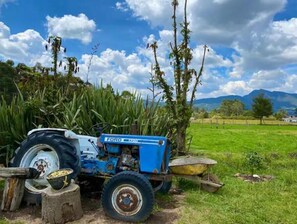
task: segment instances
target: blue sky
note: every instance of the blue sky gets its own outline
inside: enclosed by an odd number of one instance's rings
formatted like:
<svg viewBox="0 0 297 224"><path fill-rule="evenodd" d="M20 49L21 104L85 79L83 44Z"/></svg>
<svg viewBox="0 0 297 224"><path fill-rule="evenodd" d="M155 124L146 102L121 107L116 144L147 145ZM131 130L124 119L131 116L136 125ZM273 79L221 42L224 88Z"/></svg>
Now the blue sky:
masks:
<svg viewBox="0 0 297 224"><path fill-rule="evenodd" d="M150 93L146 87L150 87L149 80L153 55L150 49L146 49L146 44L158 41L158 53L161 65L170 81L172 70L168 58L168 44L172 41L171 20L172 11L169 0L128 0L124 1L116 0L86 0L82 1L66 0L0 0L0 60L13 59L16 63L21 62L33 66L38 62L45 66L50 66L51 61L49 52L45 51L44 46L49 35L57 35L63 38L63 46L67 48L67 53L59 57L74 56L79 60L80 71L77 75L86 81L87 73L90 82L97 84L101 82L112 84L114 88L120 91L126 90L139 92L145 96ZM255 89L265 89L273 91L282 91L297 93L297 0L211 0L207 1L197 0L189 0L188 7L188 12L192 34L192 39L193 56L192 67L198 69L201 61L203 44L207 44L210 50L206 58L206 65L202 80L202 85L197 90L197 98L211 97L234 94L244 95ZM91 61L91 65L88 72L92 49L97 43L101 44ZM180 1L180 5L177 18L181 19L183 1Z"/></svg>

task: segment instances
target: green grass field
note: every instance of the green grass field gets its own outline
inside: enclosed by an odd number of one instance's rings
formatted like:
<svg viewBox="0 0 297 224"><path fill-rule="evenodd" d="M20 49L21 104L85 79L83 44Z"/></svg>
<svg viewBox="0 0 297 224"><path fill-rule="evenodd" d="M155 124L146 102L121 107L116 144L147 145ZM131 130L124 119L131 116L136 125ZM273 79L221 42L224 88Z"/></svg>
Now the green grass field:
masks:
<svg viewBox="0 0 297 224"><path fill-rule="evenodd" d="M200 189L197 185L187 181L177 181L174 183L184 190L185 199L182 203L180 218L177 222L180 224L200 224L207 223L211 224L248 223L254 224L271 223L275 223L292 224L296 223L297 195L297 126L281 125L261 125L241 123L237 122L226 124L221 122L217 124L197 123L193 122L189 129L189 136L193 136L190 152L199 155L217 160L218 164L213 167L211 172L216 174L226 185L216 193L208 193ZM245 157L247 152L257 152L263 159L263 168L254 173L261 175L272 175L275 177L272 181L257 183L249 183L234 177L234 174L239 173L250 174L250 169L245 164ZM6 224L9 222L0 218L0 224ZM165 199L170 200L171 196Z"/></svg>
<svg viewBox="0 0 297 224"><path fill-rule="evenodd" d="M181 218L178 223L216 223L214 224L225 223L296 223L297 197L297 126L261 125L221 125L192 123L188 134L193 136L190 152L217 160L219 163L212 168L212 172L218 175L225 186L216 193L213 194L202 191L194 185L186 182L188 185L179 185L185 190L186 198L183 208ZM276 178L269 182L253 183L249 183L234 177L234 174L239 173L249 174L250 170L245 164L245 157L247 152L257 152L263 159L263 167L254 173L259 174L272 175Z"/></svg>

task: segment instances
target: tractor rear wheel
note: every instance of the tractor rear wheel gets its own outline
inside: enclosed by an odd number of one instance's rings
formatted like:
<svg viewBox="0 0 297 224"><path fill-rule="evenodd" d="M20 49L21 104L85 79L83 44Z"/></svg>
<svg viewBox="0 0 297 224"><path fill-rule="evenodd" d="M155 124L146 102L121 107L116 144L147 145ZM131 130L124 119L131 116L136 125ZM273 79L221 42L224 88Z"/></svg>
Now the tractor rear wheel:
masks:
<svg viewBox="0 0 297 224"><path fill-rule="evenodd" d="M40 203L41 193L49 184L46 179L46 176L51 172L63 168L69 168L73 169L73 173L71 178L75 178L79 172L79 158L76 152L75 146L71 143L62 135L57 132L49 131L45 131L41 132L37 132L32 134L25 140L21 143L20 147L16 150L15 155L11 163L15 167L32 167L36 169L41 172L41 173L38 179L26 180L25 185L25 193L24 200L28 203Z"/></svg>
<svg viewBox="0 0 297 224"><path fill-rule="evenodd" d="M128 222L141 222L147 219L151 213L153 209L154 201L154 193L151 185L147 178L141 174L131 171L124 171L112 177L104 186L101 199L102 201L102 206L106 214L112 218Z"/></svg>

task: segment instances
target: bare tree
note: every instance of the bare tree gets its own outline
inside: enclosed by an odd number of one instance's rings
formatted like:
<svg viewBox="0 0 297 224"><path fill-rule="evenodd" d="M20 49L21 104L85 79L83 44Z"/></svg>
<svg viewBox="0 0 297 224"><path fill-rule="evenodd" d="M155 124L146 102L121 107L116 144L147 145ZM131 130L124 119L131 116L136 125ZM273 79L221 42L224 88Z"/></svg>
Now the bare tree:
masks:
<svg viewBox="0 0 297 224"><path fill-rule="evenodd" d="M89 84L89 72L92 64L93 56L96 54L100 44L98 43L92 47L91 58L90 56L87 68L87 77L86 84Z"/></svg>
<svg viewBox="0 0 297 224"><path fill-rule="evenodd" d="M203 55L201 66L198 72L189 66L193 57L192 55L192 51L189 45L190 41L190 36L189 23L187 19L187 0L185 0L184 7L184 17L180 32L183 40L178 44L178 35L176 13L178 2L177 0L172 0L173 11L173 43L170 43L171 50L170 57L174 72L174 84L170 85L163 72L160 67L157 56L157 41L150 45L153 51L155 64L154 68L158 86L162 89L167 108L172 118L172 128L176 134L175 138L177 149L176 153L181 154L185 152L186 148L186 130L189 125L193 109L193 100L194 102L197 87L200 83L200 79L202 74L207 46L204 44ZM189 95L190 97L189 102L187 96Z"/></svg>

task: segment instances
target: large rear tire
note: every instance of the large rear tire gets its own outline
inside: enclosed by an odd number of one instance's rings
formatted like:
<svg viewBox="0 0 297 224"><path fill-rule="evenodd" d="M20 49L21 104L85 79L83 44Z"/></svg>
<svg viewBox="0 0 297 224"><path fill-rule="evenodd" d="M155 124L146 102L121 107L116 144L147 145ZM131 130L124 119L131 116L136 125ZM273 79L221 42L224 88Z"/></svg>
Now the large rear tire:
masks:
<svg viewBox="0 0 297 224"><path fill-rule="evenodd" d="M141 174L135 172L129 171L124 171L112 177L104 186L101 199L102 201L102 206L106 214L112 218L128 222L141 222L146 220L152 212L154 203L154 194L153 189L148 179Z"/></svg>
<svg viewBox="0 0 297 224"><path fill-rule="evenodd" d="M71 178L75 178L78 174L80 169L79 166L79 158L76 152L75 146L70 142L62 135L57 132L49 131L43 131L31 134L28 138L21 143L20 147L16 150L15 155L12 161L12 166L17 167L32 167L36 169L41 172L41 173L38 179L30 180L26 180L25 185L25 195L24 200L28 199L27 203L40 203L40 194L49 184L46 179L46 176L51 172L63 168L69 168L73 169L73 173Z"/></svg>

